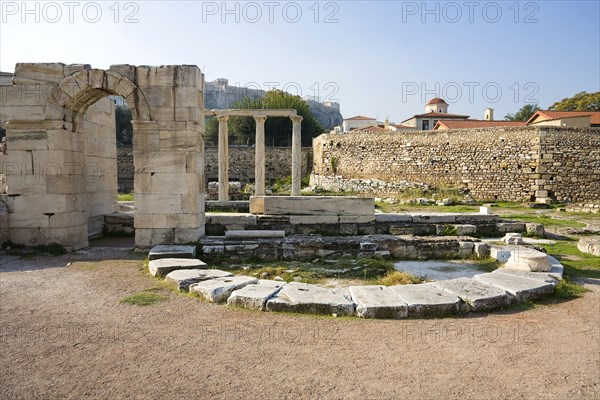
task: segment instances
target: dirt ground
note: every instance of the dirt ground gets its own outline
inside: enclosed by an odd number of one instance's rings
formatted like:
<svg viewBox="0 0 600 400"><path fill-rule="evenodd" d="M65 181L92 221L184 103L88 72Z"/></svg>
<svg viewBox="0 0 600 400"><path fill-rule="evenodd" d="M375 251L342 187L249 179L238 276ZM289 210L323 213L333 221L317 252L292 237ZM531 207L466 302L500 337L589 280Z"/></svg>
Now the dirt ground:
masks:
<svg viewBox="0 0 600 400"><path fill-rule="evenodd" d="M600 398L600 286L591 280L585 285L592 290L579 299L522 310L515 309L458 318L390 321L308 316L248 311L227 308L164 290L168 301L144 307L118 303L122 297L155 286L158 281L143 274L139 269L141 262L116 249L99 255L110 260L97 263L75 262L67 256L18 258L0 253L0 396L4 399L123 399L228 398L295 399L481 399L514 398L556 399Z"/></svg>

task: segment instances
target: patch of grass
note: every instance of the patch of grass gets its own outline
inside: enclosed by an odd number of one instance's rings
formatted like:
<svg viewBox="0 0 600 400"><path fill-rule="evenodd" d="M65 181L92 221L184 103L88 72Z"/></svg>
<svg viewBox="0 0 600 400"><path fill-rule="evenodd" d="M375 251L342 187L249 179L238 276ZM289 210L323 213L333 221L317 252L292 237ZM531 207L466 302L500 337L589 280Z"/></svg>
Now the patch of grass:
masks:
<svg viewBox="0 0 600 400"><path fill-rule="evenodd" d="M126 304L140 306L146 306L151 305L167 300L167 297L157 293L146 291L137 293L127 296L118 301L122 304Z"/></svg>
<svg viewBox="0 0 600 400"><path fill-rule="evenodd" d="M329 263L325 261L309 262L302 262L294 261L290 262L284 261L272 263L264 262L251 263L247 261L243 264L233 265L223 265L221 268L229 271L235 274L247 275L265 279L273 279L278 276L284 281L289 282L300 279L300 282L307 283L321 283L326 279L330 278L343 279L358 279L370 282L375 279L378 279L393 271L394 271L393 262L387 260L372 258L366 258L357 260L351 259L340 259L335 262Z"/></svg>
<svg viewBox="0 0 600 400"><path fill-rule="evenodd" d="M422 280L418 278L411 274L405 272L399 271L394 271L387 274L383 277L377 280L378 284L386 286L400 285L413 284L417 284L422 282Z"/></svg>
<svg viewBox="0 0 600 400"><path fill-rule="evenodd" d="M457 230L455 226L451 225L445 225L444 229L443 236L456 236L457 234Z"/></svg>
<svg viewBox="0 0 600 400"><path fill-rule="evenodd" d="M296 270L283 266L274 266L270 265L268 266L258 266L258 268L246 269L239 269L232 271L235 275L247 275L257 277L263 279L274 279L275 277L279 277L283 279L283 281L288 282L294 281L294 278L301 278L301 282L306 283L318 283L322 281L322 278L316 272L307 270ZM293 270L295 272L287 272Z"/></svg>
<svg viewBox="0 0 600 400"><path fill-rule="evenodd" d="M132 193L118 193L117 198L118 201L134 201L134 194Z"/></svg>
<svg viewBox="0 0 600 400"><path fill-rule="evenodd" d="M546 244L540 245L546 250L548 254L558 259L565 268L565 274L571 277L579 277L600 279L600 258L589 254L580 252L577 248L577 242L571 240L567 241L561 241L551 244Z"/></svg>
<svg viewBox="0 0 600 400"><path fill-rule="evenodd" d="M482 260L478 259L474 260L474 266L479 270L483 272L491 272L497 269L502 265L499 261L489 258L491 259Z"/></svg>
<svg viewBox="0 0 600 400"><path fill-rule="evenodd" d="M581 228L586 226L585 224L577 221L552 218L552 217L545 214L537 214L533 215L529 214L510 214L501 216L505 219L518 220L522 221L542 224L545 226L570 227Z"/></svg>
<svg viewBox="0 0 600 400"><path fill-rule="evenodd" d="M563 279L556 285L554 293L548 298L551 300L559 301L572 299L580 297L589 290L582 286L570 281L567 277L563 277Z"/></svg>
<svg viewBox="0 0 600 400"><path fill-rule="evenodd" d="M291 175L284 178L277 179L271 188L273 193L283 193L291 191L292 179Z"/></svg>

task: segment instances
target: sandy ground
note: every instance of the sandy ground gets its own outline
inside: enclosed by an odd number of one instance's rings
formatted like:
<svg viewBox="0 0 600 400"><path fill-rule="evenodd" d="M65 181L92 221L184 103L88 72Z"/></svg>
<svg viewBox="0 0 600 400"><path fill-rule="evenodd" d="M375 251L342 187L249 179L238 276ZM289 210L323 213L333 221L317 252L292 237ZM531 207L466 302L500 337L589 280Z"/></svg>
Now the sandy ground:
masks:
<svg viewBox="0 0 600 400"><path fill-rule="evenodd" d="M592 290L579 299L522 310L510 310L451 319L384 321L268 313L230 309L166 291L167 301L147 307L119 304L122 297L156 285L158 281L142 274L139 260L120 260L128 256L115 250L111 260L98 263L73 262L67 267L68 257L32 257L22 260L0 253L0 396L4 399L75 399L90 398L107 399L242 398L281 399L296 398L335 399L480 399L513 398L555 399L600 398L600 287L596 281L586 284Z"/></svg>

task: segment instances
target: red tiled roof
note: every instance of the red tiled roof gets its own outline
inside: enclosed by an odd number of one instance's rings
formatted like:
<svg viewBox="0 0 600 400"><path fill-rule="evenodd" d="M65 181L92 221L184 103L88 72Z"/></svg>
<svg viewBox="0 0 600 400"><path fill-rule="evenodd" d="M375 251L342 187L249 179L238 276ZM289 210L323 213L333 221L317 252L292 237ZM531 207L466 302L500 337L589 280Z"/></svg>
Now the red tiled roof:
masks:
<svg viewBox="0 0 600 400"><path fill-rule="evenodd" d="M345 121L352 120L377 120L374 118L367 117L359 115L357 116L345 119Z"/></svg>
<svg viewBox="0 0 600 400"><path fill-rule="evenodd" d="M446 113L431 112L427 113L415 115L401 122L405 122L407 121L414 118L433 118L454 119L464 119L462 120L469 118L469 116L465 115L454 114Z"/></svg>
<svg viewBox="0 0 600 400"><path fill-rule="evenodd" d="M447 104L443 99L439 98L434 98L432 99L425 104L428 105L437 104L440 103Z"/></svg>
<svg viewBox="0 0 600 400"><path fill-rule="evenodd" d="M570 111L539 110L525 123L529 124L540 117L544 117L544 120L553 120L565 118L580 117L587 116L591 116L591 124L596 125L600 124L600 112L592 112Z"/></svg>
<svg viewBox="0 0 600 400"><path fill-rule="evenodd" d="M445 127L448 129L459 129L470 128L489 127L508 126L506 127L515 126L525 126L526 123L523 121L507 121L471 120L439 120L434 128L435 130L441 126Z"/></svg>
<svg viewBox="0 0 600 400"><path fill-rule="evenodd" d="M399 129L416 129L415 127L406 125L398 124L389 124L389 125Z"/></svg>

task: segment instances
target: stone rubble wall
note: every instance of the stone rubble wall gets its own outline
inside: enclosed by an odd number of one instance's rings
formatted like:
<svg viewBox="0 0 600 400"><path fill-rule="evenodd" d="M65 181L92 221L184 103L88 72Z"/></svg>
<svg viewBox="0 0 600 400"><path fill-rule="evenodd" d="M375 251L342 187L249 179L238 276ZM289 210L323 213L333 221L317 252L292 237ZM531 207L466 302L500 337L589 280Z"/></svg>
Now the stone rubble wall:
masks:
<svg viewBox="0 0 600 400"><path fill-rule="evenodd" d="M400 193L413 186L426 185L467 189L474 198L481 200L542 201L551 200L600 204L600 128L530 127L513 127L449 130L445 131L331 134L323 134L313 140L313 181L325 189L343 187L353 191L366 191L365 183L384 193ZM352 180L363 180L357 183L352 184ZM379 181L388 182L383 186Z"/></svg>
<svg viewBox="0 0 600 400"><path fill-rule="evenodd" d="M229 175L230 181L238 181L242 183L254 182L254 170L255 148L250 146L229 146ZM291 174L292 156L290 147L266 147L265 155L266 165L266 181L272 181L292 175ZM133 162L133 152L131 146L122 146L117 149L118 157L119 191L130 192L133 188L134 171ZM214 146L205 146L205 162L204 166L205 176L204 182L216 181L218 177L218 148ZM302 148L302 176L306 176L310 171L312 164L312 148Z"/></svg>

